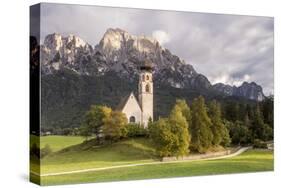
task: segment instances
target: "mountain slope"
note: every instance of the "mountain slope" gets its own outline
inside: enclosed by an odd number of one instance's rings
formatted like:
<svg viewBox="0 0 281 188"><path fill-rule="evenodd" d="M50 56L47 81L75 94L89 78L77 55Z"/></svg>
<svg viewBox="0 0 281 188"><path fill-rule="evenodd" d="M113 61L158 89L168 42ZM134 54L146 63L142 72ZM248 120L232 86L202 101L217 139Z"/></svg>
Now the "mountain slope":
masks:
<svg viewBox="0 0 281 188"><path fill-rule="evenodd" d="M148 58L153 63L154 71L153 73L155 82L166 84L175 88L179 88L194 89L200 91L212 90L222 95L233 96L239 96L254 100L262 100L264 95L260 86L254 83L245 83L237 88L236 86L231 86L220 83L213 86L205 76L196 72L192 66L177 56L172 54L169 50L160 46L159 42L154 39L148 37L131 35L127 32L118 28L116 29L108 29L98 44L93 48L92 46L76 36L71 35L64 37L58 34L51 34L46 37L44 43L41 47L41 53L42 71L43 75L50 74L62 69L69 69L81 75L103 75L110 70L116 72L119 76L127 79L131 82L137 78L139 72L138 67L139 63Z"/></svg>
<svg viewBox="0 0 281 188"><path fill-rule="evenodd" d="M184 98L190 101L193 98L199 95L203 95L207 98L216 98L235 97L257 101L263 99L264 95L260 86L255 83L244 83L239 87L227 85L221 83L212 85L206 77L195 70L192 65L188 64L177 56L173 54L167 49L163 48L155 39L143 36L134 36L123 30L119 29L108 29L98 44L94 48L89 44L78 37L73 35L65 36L56 33L48 35L40 47L42 91L42 126L62 127L79 126L82 116L91 104L103 104L108 105L114 108L122 97L132 91L137 92L138 75L139 71L138 67L143 60L148 59L152 62L154 68L153 73L155 92L155 113L155 117L164 116L168 113L176 98Z"/></svg>

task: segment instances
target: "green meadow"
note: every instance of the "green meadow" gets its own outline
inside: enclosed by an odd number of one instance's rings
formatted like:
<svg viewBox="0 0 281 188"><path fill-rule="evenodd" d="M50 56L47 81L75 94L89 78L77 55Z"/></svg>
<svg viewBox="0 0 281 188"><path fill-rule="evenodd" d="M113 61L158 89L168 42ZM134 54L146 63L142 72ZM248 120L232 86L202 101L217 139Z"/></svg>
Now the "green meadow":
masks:
<svg viewBox="0 0 281 188"><path fill-rule="evenodd" d="M41 177L41 185L65 184L74 183L97 182L111 181L132 180L156 178L161 178L206 175L248 172L269 171L273 171L273 152L265 150L249 150L238 156L230 158L214 160L196 161L189 161L177 163L148 164L140 166L126 167L111 169L106 169L94 172L83 172L70 174L46 176ZM149 140L145 138L137 138L124 140L110 145L100 146L93 146L92 141L84 142L83 137L67 136L46 136L41 138L41 147L48 143L53 152L41 160L41 174L53 173L104 167L143 163L150 163L154 161L159 161ZM37 179L33 174L32 178ZM31 167L34 165L31 162Z"/></svg>

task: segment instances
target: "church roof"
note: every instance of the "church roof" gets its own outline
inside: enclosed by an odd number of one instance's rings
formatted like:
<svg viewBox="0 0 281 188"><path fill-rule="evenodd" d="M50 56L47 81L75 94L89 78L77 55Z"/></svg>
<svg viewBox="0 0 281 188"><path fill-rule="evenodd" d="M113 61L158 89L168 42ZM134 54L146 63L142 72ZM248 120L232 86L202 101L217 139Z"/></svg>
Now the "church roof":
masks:
<svg viewBox="0 0 281 188"><path fill-rule="evenodd" d="M133 97L134 96L137 101L137 102L139 106L139 103L135 96L134 95L134 93L132 92L127 95L121 98L120 102L119 103L116 108L116 110L121 111L122 111L126 104L128 100L132 93Z"/></svg>
<svg viewBox="0 0 281 188"><path fill-rule="evenodd" d="M144 70L151 71L153 67L152 64L153 63L149 60L144 60L140 65L140 70Z"/></svg>

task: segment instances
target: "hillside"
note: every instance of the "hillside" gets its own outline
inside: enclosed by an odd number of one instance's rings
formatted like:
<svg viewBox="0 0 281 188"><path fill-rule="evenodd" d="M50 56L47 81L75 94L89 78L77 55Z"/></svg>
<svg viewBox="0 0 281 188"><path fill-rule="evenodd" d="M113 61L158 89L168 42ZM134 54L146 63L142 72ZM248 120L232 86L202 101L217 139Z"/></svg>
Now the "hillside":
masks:
<svg viewBox="0 0 281 188"><path fill-rule="evenodd" d="M155 160L156 158L153 147L148 139L144 138L135 138L121 141L111 145L101 146L97 146L93 145L92 141L80 143L73 146L67 147L50 155L46 157L41 160L41 173L69 171L81 169L94 168L98 167L111 166L125 164L129 164L139 162L147 162Z"/></svg>

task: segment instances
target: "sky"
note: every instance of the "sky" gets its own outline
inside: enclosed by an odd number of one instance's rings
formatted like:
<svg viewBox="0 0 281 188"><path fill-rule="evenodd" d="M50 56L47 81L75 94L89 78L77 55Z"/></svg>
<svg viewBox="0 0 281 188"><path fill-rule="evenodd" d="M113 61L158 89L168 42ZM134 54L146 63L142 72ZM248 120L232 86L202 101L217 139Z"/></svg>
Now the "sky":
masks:
<svg viewBox="0 0 281 188"><path fill-rule="evenodd" d="M185 60L185 62L192 65L198 73L205 74L212 84L220 82L227 84L239 86L245 81L251 82L253 81L262 86L266 95L273 94L274 38L274 19L270 17L246 16L186 12L153 10L105 7L72 5L56 4L42 4L41 11L41 35L43 40L46 35L56 32L64 35L73 34L78 36L90 44L94 46L99 42L105 32L109 28L119 28L125 30L131 34L148 36L157 39L162 46L168 49L174 54Z"/></svg>

